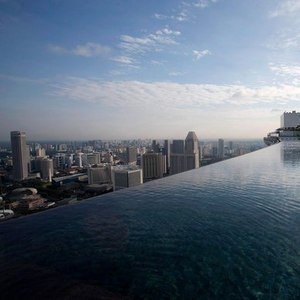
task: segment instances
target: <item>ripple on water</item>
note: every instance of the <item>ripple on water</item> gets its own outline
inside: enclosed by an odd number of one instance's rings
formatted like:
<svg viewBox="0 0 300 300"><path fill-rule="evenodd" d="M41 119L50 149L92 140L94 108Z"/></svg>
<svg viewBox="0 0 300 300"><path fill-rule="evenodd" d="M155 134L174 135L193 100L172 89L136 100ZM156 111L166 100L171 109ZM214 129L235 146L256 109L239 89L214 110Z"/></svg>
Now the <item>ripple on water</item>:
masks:
<svg viewBox="0 0 300 300"><path fill-rule="evenodd" d="M96 299L120 299L126 297L137 299L300 299L300 293L300 198L299 172L300 168L300 145L282 143L247 155L115 193L91 199L78 205L64 207L41 214L0 224L0 275L0 284L5 298L33 298L56 299L70 297Z"/></svg>

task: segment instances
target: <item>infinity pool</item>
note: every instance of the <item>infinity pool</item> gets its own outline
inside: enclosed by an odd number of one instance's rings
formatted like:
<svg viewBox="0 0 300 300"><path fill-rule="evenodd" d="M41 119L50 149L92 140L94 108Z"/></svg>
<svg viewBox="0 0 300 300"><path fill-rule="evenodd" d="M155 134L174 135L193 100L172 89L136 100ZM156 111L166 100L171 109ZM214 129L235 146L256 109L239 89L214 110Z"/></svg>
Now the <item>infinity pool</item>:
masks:
<svg viewBox="0 0 300 300"><path fill-rule="evenodd" d="M300 299L300 143L282 143L239 157L121 191L90 199L80 203L9 221L0 223L0 298L7 299L201 299Z"/></svg>

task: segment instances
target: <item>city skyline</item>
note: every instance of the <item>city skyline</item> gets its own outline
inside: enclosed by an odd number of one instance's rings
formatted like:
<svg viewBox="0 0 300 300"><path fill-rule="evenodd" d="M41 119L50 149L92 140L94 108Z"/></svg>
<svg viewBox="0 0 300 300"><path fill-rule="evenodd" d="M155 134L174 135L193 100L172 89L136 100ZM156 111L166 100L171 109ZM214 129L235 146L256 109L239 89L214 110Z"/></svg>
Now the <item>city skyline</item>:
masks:
<svg viewBox="0 0 300 300"><path fill-rule="evenodd" d="M216 139L261 138L269 131L280 126L279 117L284 111L300 110L300 66L299 62L300 34L300 2L296 0L272 1L234 1L218 0L166 1L153 4L148 1L90 1L86 4L79 1L34 1L2 0L0 18L0 67L0 141L9 141L9 131L26 131L29 140L131 139L137 138L176 139L193 129L200 139Z"/></svg>

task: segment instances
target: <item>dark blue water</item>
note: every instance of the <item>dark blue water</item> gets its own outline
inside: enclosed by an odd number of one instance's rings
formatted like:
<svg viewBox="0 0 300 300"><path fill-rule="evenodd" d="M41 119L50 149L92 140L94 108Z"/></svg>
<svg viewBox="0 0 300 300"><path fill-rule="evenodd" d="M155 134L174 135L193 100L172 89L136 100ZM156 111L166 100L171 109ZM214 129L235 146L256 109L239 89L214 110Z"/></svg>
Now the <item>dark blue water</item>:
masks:
<svg viewBox="0 0 300 300"><path fill-rule="evenodd" d="M66 206L43 213L0 223L0 298L7 299L205 299L300 299L300 143L281 143L247 155L156 181L137 187L94 198L78 204Z"/></svg>

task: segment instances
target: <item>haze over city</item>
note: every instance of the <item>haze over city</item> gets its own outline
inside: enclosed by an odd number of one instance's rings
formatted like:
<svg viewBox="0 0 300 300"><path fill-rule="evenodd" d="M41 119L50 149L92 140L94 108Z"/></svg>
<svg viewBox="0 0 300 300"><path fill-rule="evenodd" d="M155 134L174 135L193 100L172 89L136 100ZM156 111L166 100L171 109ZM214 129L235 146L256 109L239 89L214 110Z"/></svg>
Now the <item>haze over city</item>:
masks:
<svg viewBox="0 0 300 300"><path fill-rule="evenodd" d="M0 140L9 140L9 132L13 130L24 130L30 140L68 139L183 138L190 129L196 132L199 138L261 138L269 131L279 126L279 117L283 111L300 110L300 67L299 63L300 31L300 1L248 0L241 1L219 0L167 1L116 1L112 0L94 1L36 1L0 0Z"/></svg>

